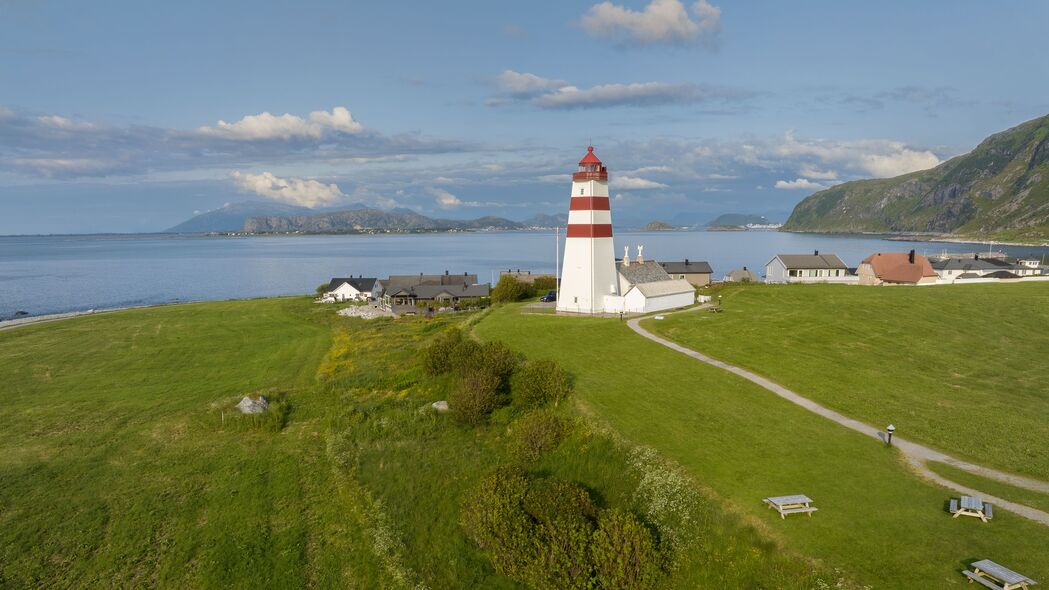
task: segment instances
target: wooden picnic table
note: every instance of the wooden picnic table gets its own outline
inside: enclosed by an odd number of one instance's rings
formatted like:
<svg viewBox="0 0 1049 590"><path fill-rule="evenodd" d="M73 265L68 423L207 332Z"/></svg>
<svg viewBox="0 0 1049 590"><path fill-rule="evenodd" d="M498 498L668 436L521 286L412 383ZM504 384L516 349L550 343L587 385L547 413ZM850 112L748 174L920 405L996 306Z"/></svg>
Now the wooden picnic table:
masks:
<svg viewBox="0 0 1049 590"><path fill-rule="evenodd" d="M952 499L950 505L950 511L955 519L960 516L969 516L979 518L984 522L988 522L988 519L993 518L993 512L992 505L985 503L978 497L966 496L962 495L958 501Z"/></svg>
<svg viewBox="0 0 1049 590"><path fill-rule="evenodd" d="M962 573L967 576L970 582L976 582L989 588L1000 590L1007 590L1026 589L1038 583L1035 581L990 560L985 559L971 563L972 570L966 570Z"/></svg>
<svg viewBox="0 0 1049 590"><path fill-rule="evenodd" d="M789 495L787 496L771 497L763 499L770 509L776 509L783 520L787 514L802 513L807 513L809 516L818 509L811 506L812 500L804 495Z"/></svg>

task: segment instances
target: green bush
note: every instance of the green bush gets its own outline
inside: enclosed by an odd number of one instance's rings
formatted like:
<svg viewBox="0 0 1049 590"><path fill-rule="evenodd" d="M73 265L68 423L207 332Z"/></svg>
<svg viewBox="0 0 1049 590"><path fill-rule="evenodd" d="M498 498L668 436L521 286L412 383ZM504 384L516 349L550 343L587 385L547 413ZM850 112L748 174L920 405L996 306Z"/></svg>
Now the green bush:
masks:
<svg viewBox="0 0 1049 590"><path fill-rule="evenodd" d="M659 579L661 559L653 536L643 524L627 513L598 509L585 489L573 483L551 478L533 478L519 468L500 467L482 479L466 496L460 516L460 521L466 533L490 558L497 572L532 587L577 589L600 588L650 588Z"/></svg>
<svg viewBox="0 0 1049 590"><path fill-rule="evenodd" d="M564 419L547 410L538 410L529 413L513 424L510 436L510 452L518 460L525 463L532 463L536 461L543 455L556 448L564 437L568 429L568 424Z"/></svg>
<svg viewBox="0 0 1049 590"><path fill-rule="evenodd" d="M533 360L526 363L513 375L511 391L515 402L524 407L538 407L550 402L558 403L571 392L571 381L569 375L556 361L548 360Z"/></svg>
<svg viewBox="0 0 1049 590"><path fill-rule="evenodd" d="M594 577L598 587L607 588L648 588L654 586L661 573L662 559L649 529L630 514L614 509L602 511L598 519L598 528L589 547L594 566Z"/></svg>
<svg viewBox="0 0 1049 590"><path fill-rule="evenodd" d="M499 391L504 392L509 390L511 377L522 363L524 359L523 355L514 351L507 345L500 341L490 341L482 344L471 361L496 375L500 380Z"/></svg>
<svg viewBox="0 0 1049 590"><path fill-rule="evenodd" d="M437 376L453 370L452 358L457 356L457 350L462 344L465 338L461 330L453 327L437 336L434 340L423 352L423 366L426 373L431 376Z"/></svg>
<svg viewBox="0 0 1049 590"><path fill-rule="evenodd" d="M544 294L549 291L557 289L557 280L553 277L538 277L534 279L533 287L536 294Z"/></svg>
<svg viewBox="0 0 1049 590"><path fill-rule="evenodd" d="M501 398L499 394L500 378L492 372L479 367L475 367L461 374L452 393L449 397L448 404L453 416L461 423L472 426L480 425L487 421L489 416L501 403Z"/></svg>
<svg viewBox="0 0 1049 590"><path fill-rule="evenodd" d="M502 275L496 286L491 292L491 300L495 303L504 303L520 301L535 295L532 286L521 282L511 275Z"/></svg>

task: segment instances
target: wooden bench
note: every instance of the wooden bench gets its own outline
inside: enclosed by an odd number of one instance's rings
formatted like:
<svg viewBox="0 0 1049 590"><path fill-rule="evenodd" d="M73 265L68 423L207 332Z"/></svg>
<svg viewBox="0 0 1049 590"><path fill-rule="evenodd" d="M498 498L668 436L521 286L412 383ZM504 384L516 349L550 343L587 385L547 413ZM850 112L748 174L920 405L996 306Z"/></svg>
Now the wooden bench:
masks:
<svg viewBox="0 0 1049 590"><path fill-rule="evenodd" d="M993 518L993 509L991 504L984 503L984 511L986 518L991 519Z"/></svg>
<svg viewBox="0 0 1049 590"><path fill-rule="evenodd" d="M969 570L964 570L962 573L969 578L970 583L972 582L976 582L989 588L996 590L1002 590L1002 587L997 585L988 579L981 576Z"/></svg>
<svg viewBox="0 0 1049 590"><path fill-rule="evenodd" d="M957 513L959 508L958 504L958 500L954 498L953 497L950 501L949 513L953 514Z"/></svg>
<svg viewBox="0 0 1049 590"><path fill-rule="evenodd" d="M804 513L810 515L818 509L811 506L812 500L806 496L800 495L770 497L762 500L771 509L775 509L784 520L787 514Z"/></svg>
<svg viewBox="0 0 1049 590"><path fill-rule="evenodd" d="M781 515L799 513L809 513L814 512L819 509L815 507L799 507L797 508L791 508L780 510Z"/></svg>

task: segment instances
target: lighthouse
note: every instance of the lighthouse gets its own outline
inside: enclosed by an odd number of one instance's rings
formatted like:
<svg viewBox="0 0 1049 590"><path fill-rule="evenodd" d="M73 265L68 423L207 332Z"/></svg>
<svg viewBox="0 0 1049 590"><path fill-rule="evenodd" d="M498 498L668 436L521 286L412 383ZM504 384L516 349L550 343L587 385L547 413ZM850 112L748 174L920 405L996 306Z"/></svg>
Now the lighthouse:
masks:
<svg viewBox="0 0 1049 590"><path fill-rule="evenodd" d="M561 286L557 303L557 311L589 314L599 314L605 311L605 296L619 296L619 284L614 257L607 169L594 153L594 148L589 146L586 154L580 162L578 170L573 174L569 213L563 262Z"/></svg>

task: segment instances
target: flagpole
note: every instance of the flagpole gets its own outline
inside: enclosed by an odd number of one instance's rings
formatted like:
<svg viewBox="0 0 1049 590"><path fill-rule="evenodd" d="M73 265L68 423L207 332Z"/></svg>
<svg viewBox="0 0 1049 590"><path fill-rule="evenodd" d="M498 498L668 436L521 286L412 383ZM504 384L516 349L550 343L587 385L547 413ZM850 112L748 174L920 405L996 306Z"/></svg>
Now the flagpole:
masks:
<svg viewBox="0 0 1049 590"><path fill-rule="evenodd" d="M555 308L558 301L559 303L559 261L560 257L559 252L559 226L555 226L555 301Z"/></svg>

